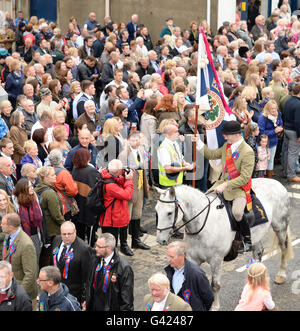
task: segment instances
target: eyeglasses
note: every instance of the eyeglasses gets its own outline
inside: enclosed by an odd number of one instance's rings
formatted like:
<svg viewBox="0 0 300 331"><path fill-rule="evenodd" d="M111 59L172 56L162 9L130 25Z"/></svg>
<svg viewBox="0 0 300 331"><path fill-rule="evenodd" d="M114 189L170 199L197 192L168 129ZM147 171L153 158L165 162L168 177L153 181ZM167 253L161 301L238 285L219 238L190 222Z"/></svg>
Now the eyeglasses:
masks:
<svg viewBox="0 0 300 331"><path fill-rule="evenodd" d="M43 279L38 278L37 280L38 282L49 281L48 279L43 280Z"/></svg>

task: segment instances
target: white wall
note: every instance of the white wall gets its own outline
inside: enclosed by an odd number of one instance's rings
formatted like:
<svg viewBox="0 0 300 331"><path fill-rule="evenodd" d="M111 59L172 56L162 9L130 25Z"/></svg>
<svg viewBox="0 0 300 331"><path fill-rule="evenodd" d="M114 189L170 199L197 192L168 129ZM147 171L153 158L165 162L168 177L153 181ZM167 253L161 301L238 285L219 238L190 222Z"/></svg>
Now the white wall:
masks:
<svg viewBox="0 0 300 331"><path fill-rule="evenodd" d="M231 23L235 22L236 6L236 0L218 0L218 28L221 27L224 21L227 21Z"/></svg>

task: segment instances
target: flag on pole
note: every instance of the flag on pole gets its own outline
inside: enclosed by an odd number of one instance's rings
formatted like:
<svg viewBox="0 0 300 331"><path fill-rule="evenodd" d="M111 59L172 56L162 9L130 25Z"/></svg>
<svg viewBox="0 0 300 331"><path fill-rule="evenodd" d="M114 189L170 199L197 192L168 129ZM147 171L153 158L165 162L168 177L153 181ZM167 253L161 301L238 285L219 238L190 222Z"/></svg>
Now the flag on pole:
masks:
<svg viewBox="0 0 300 331"><path fill-rule="evenodd" d="M205 113L205 118L207 119L206 130L208 148L214 150L222 146L225 141L221 132L226 121L231 120L235 120L235 117L227 103L216 71L214 65L207 39L203 29L200 29L199 34L198 57L198 73L197 82L196 103L199 107L200 112Z"/></svg>

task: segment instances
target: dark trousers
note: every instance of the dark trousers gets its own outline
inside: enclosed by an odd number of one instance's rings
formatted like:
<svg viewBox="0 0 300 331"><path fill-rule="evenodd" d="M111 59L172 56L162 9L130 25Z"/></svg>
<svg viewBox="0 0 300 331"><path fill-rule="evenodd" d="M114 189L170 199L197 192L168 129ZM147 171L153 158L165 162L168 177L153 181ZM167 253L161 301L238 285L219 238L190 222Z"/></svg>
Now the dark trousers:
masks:
<svg viewBox="0 0 300 331"><path fill-rule="evenodd" d="M118 236L120 239L120 245L127 244L127 230L128 226L124 227L119 227L121 228L112 227L101 227L102 233L110 233L115 237L116 241L116 247L118 244Z"/></svg>

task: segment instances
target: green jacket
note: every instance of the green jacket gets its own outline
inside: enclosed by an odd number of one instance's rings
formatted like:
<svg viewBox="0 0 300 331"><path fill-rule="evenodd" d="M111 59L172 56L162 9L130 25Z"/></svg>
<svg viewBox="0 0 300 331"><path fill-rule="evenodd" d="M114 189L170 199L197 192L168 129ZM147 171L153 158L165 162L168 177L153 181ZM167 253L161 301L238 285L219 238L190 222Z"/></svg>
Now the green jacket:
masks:
<svg viewBox="0 0 300 331"><path fill-rule="evenodd" d="M279 107L280 106L280 102L282 98L283 98L288 94L286 90L279 84L273 84L271 86L274 92L274 99Z"/></svg>
<svg viewBox="0 0 300 331"><path fill-rule="evenodd" d="M49 184L44 182L40 182L35 188L35 192L42 198L41 205L44 215L48 232L49 237L54 237L52 236L60 235L60 227L65 220L63 216L63 210L62 203L57 193L53 187ZM44 189L49 188L46 190Z"/></svg>
<svg viewBox="0 0 300 331"><path fill-rule="evenodd" d="M251 147L244 141L243 141L237 150L239 156L235 163L236 168L240 175L240 176L234 179L229 179L229 174L226 167L225 174L222 173L221 177L212 187L209 191L213 191L216 187L225 182L229 182L227 188L224 192L224 197L227 201L231 201L239 197L246 197L245 193L241 187L248 184L253 172L255 162L255 158L254 153ZM205 144L204 150L204 154L206 159L213 160L222 159L222 169L224 169L225 163L225 155L227 144L226 142L222 147L216 150L209 150Z"/></svg>
<svg viewBox="0 0 300 331"><path fill-rule="evenodd" d="M37 261L36 250L31 238L21 229L20 233L16 237L13 243L16 247L16 248L13 254L11 254L11 260L12 270L16 279L18 284L21 285L30 297L31 299L35 299L38 293L37 283L36 282L38 270ZM9 250L5 248L5 253L4 260L9 261ZM4 247L3 249L3 255L4 253ZM8 235L5 236L8 237Z"/></svg>

